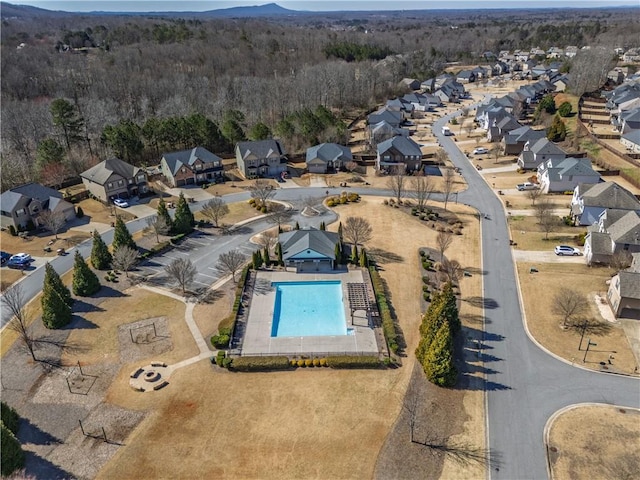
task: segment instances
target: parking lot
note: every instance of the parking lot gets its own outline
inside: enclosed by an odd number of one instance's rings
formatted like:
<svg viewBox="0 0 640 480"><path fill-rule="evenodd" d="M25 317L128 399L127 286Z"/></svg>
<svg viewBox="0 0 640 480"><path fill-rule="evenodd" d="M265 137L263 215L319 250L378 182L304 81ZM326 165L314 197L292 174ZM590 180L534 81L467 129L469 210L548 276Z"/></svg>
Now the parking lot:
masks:
<svg viewBox="0 0 640 480"><path fill-rule="evenodd" d="M196 293L206 289L224 275L215 267L220 254L225 253L231 250L238 249L250 259L253 252L260 247L250 243L249 239L253 234L252 229L246 228L240 233L233 235L211 235L201 231L197 231L170 250L162 254L156 255L138 265L136 273L145 277L147 281L160 285L168 285L175 284L174 280L170 279L163 268L173 261L181 258L190 260L196 266L197 274L190 288Z"/></svg>

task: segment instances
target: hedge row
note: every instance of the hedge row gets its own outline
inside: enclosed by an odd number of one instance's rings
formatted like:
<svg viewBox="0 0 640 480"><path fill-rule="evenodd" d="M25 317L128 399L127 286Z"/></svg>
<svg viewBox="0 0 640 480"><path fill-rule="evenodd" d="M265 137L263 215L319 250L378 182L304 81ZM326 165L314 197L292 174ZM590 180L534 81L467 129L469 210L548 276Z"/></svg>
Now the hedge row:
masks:
<svg viewBox="0 0 640 480"><path fill-rule="evenodd" d="M244 372L266 371L273 370L285 370L291 368L288 357L284 356L267 356L263 357L242 357L234 358L229 367L233 370Z"/></svg>
<svg viewBox="0 0 640 480"><path fill-rule="evenodd" d="M139 256L141 257L139 258L145 259L150 257L156 254L162 253L168 249L169 249L170 245L171 245L170 241L165 241L157 244L150 248L149 251L145 252Z"/></svg>
<svg viewBox="0 0 640 480"><path fill-rule="evenodd" d="M11 407L4 402L0 402L1 414L1 421L12 433L16 434L18 430L19 418L20 418L17 412Z"/></svg>
<svg viewBox="0 0 640 480"><path fill-rule="evenodd" d="M327 365L332 368L340 369L361 368L381 368L381 362L377 356L346 356L331 356L327 357Z"/></svg>
<svg viewBox="0 0 640 480"><path fill-rule="evenodd" d="M375 267L370 265L369 269L373 287L382 321L383 332L389 349L395 354L399 348L397 341L397 335L395 326L387 300L383 283L381 278Z"/></svg>
<svg viewBox="0 0 640 480"><path fill-rule="evenodd" d="M226 348L228 345L231 337L235 328L235 324L237 316L241 303L245 283L250 269L249 264L243 268L243 269L236 287L235 297L231 313L224 319L220 322L218 334L211 338L212 345L216 348ZM226 337L226 343L224 343Z"/></svg>

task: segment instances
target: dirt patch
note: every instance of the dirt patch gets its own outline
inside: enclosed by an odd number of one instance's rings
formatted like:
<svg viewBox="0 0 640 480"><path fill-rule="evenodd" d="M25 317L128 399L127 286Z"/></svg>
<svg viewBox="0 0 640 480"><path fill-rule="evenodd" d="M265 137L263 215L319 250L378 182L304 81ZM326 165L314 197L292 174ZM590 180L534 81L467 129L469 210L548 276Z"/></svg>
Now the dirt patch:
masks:
<svg viewBox="0 0 640 480"><path fill-rule="evenodd" d="M610 323L603 319L597 309L594 298L594 292L599 293L601 297L606 297L607 286L605 281L610 279L611 273L610 269L589 267L579 264L557 263L534 264L518 262L517 267L528 327L532 335L547 349L565 359L587 368L625 373L630 374L634 372L636 362L623 329L619 323ZM554 294L566 286L588 297L589 307L587 317L592 323L585 332L581 348L579 350L582 330L579 323L568 328L561 328L562 319L552 313ZM597 345L590 348L584 362L586 344L589 338ZM531 267L536 267L538 273L529 273Z"/></svg>
<svg viewBox="0 0 640 480"><path fill-rule="evenodd" d="M640 411L633 408L622 408L606 405L584 405L561 413L554 421L550 429L547 449L552 479L581 478L606 478L627 479L636 478L640 468Z"/></svg>

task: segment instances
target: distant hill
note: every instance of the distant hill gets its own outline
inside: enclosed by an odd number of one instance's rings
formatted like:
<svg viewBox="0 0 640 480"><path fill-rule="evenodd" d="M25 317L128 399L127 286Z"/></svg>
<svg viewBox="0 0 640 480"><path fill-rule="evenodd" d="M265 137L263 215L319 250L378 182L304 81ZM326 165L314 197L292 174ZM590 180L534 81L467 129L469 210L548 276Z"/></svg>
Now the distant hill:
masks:
<svg viewBox="0 0 640 480"><path fill-rule="evenodd" d="M219 9L202 12L202 15L220 17L260 17L269 16L292 15L296 15L302 12L284 8L274 3L271 3L263 5L249 6L235 7L223 9Z"/></svg>
<svg viewBox="0 0 640 480"><path fill-rule="evenodd" d="M47 17L52 18L58 18L68 16L74 14L69 12L57 11L49 10L32 6L22 5L16 5L5 2L0 2L0 16L4 19L16 18L20 19L37 18Z"/></svg>

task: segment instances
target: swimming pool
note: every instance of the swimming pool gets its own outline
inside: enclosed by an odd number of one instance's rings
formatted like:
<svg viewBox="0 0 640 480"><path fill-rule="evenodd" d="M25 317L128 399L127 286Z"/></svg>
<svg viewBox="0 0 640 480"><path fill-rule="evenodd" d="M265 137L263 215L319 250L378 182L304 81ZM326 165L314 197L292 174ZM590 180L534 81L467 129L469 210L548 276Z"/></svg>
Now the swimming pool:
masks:
<svg viewBox="0 0 640 480"><path fill-rule="evenodd" d="M276 290L274 310L271 332L271 337L296 337L348 335L346 324L343 301L342 281L315 281L313 282L275 282L271 284Z"/></svg>

